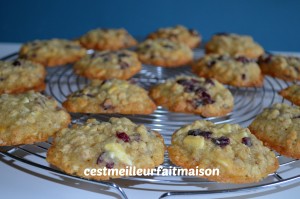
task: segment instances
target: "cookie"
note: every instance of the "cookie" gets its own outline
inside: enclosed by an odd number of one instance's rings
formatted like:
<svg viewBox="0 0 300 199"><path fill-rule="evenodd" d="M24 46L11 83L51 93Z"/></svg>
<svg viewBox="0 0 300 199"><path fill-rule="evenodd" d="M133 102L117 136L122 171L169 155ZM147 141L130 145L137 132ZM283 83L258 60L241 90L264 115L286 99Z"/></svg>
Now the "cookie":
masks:
<svg viewBox="0 0 300 199"><path fill-rule="evenodd" d="M250 183L257 182L268 176L268 174L275 172L279 166L278 160L273 152L262 144L263 143L250 133L249 129L240 126L236 124L215 124L208 121L200 120L179 129L172 135L172 142L168 149L169 155L171 162L184 168L191 169L219 169L219 175L208 175L200 176L214 181L228 183Z"/></svg>
<svg viewBox="0 0 300 199"><path fill-rule="evenodd" d="M67 127L70 122L70 115L65 111L58 107L57 102L54 100L42 95L42 94L31 91L26 93L12 95L10 94L4 94L0 95L0 146L6 146L24 144L31 144L37 142L45 141L56 132L61 129Z"/></svg>
<svg viewBox="0 0 300 199"><path fill-rule="evenodd" d="M83 48L76 42L63 39L51 39L49 40L37 40L23 44L20 49L19 54L20 58L26 59L42 64L42 65L51 67L54 66L67 64L72 63L80 59L86 54L86 50Z"/></svg>
<svg viewBox="0 0 300 199"><path fill-rule="evenodd" d="M137 41L124 29L123 28L119 29L102 29L98 28L90 31L80 37L79 41L80 41L81 45L89 49L102 50L117 50L130 47L137 45Z"/></svg>
<svg viewBox="0 0 300 199"><path fill-rule="evenodd" d="M288 157L299 159L300 157L300 107L294 106L290 106L286 104L274 104L272 107L264 109L264 111L256 117L249 127L252 133L259 139L263 141L265 145Z"/></svg>
<svg viewBox="0 0 300 199"><path fill-rule="evenodd" d="M110 79L114 78L121 79L128 79L130 78L141 70L141 64L135 52L133 52L126 50L120 50L118 51L97 51L92 54L86 56L74 64L73 68L76 74L89 78L94 79Z"/></svg>
<svg viewBox="0 0 300 199"><path fill-rule="evenodd" d="M279 55L265 54L259 58L258 62L260 66L263 73L263 74L282 79L288 81L300 80L300 59L299 57L287 56Z"/></svg>
<svg viewBox="0 0 300 199"><path fill-rule="evenodd" d="M11 61L0 61L0 94L7 93L20 93L25 92L30 90L41 91L45 90L45 77L46 73L45 68L41 65L37 63L33 63L33 62L21 59Z"/></svg>
<svg viewBox="0 0 300 199"><path fill-rule="evenodd" d="M231 56L244 56L250 58L257 58L263 54L264 50L259 44L255 42L251 36L234 34L224 33L218 33L220 34L215 34L211 39L205 46L205 52L208 54L228 54Z"/></svg>
<svg viewBox="0 0 300 199"><path fill-rule="evenodd" d="M163 106L171 111L178 112L199 114L206 117L221 116L225 115L232 111L234 104L234 100L231 92L220 83L216 80L197 77L187 76L179 76L175 78L166 80L167 81L163 83L155 86L150 90L150 95L157 104Z"/></svg>
<svg viewBox="0 0 300 199"><path fill-rule="evenodd" d="M202 39L200 34L194 29L188 29L185 27L181 25L176 25L178 26L162 28L159 29L155 32L151 33L148 37L150 39L156 39L161 38L168 39L175 42L180 42L185 44L191 48L195 48L198 47Z"/></svg>
<svg viewBox="0 0 300 199"><path fill-rule="evenodd" d="M148 95L147 91L140 87L123 80L112 79L112 80L99 81L95 81L81 90L77 91L66 98L68 99L62 104L69 112L92 113L109 113L132 114L151 114L156 108L155 104Z"/></svg>
<svg viewBox="0 0 300 199"><path fill-rule="evenodd" d="M213 78L224 84L240 87L253 87L251 86L261 87L263 84L263 76L261 72L260 68L257 63L253 60L245 57L239 56L233 57L226 55L209 54L203 57L197 61L193 63L192 68L193 72L199 76L207 78Z"/></svg>
<svg viewBox="0 0 300 199"><path fill-rule="evenodd" d="M84 171L86 168L101 169L124 169L127 167L135 167L138 169L144 169L153 168L160 165L164 160L164 142L162 136L156 132L148 130L144 125L139 125L135 124L126 118L112 118L107 122L100 122L94 119L89 119L86 123L74 125L71 128L62 130L56 134L53 144L48 151L47 156L47 161L69 174L96 180L107 180L110 178L115 178L122 177L119 175L98 175L94 176L90 175L89 176L85 175Z"/></svg>
<svg viewBox="0 0 300 199"><path fill-rule="evenodd" d="M284 89L279 92L280 95L284 97L283 98L287 99L293 103L299 106L300 106L300 85L294 84L295 85L291 85Z"/></svg>
<svg viewBox="0 0 300 199"><path fill-rule="evenodd" d="M158 66L167 67L176 67L186 65L192 61L193 57L193 53L191 49L186 45L182 43L174 42L167 39L159 39L151 40L153 39L149 39L137 45L137 51L139 58L140 59L142 63L147 64Z"/></svg>

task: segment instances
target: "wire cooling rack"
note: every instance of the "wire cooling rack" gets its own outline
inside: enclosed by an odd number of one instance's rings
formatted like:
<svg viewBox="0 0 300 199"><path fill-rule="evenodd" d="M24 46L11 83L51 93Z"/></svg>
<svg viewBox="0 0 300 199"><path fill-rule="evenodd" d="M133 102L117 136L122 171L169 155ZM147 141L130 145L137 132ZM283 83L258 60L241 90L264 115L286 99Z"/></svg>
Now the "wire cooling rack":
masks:
<svg viewBox="0 0 300 199"><path fill-rule="evenodd" d="M110 187L118 191L122 198L128 198L122 188L129 181L135 184L143 183L155 185L157 190L163 190L164 186L185 186L185 191L172 191L164 193L160 198L177 195L188 195L214 193L232 192L253 189L259 189L295 182L300 180L300 161L276 154L281 166L276 172L271 174L261 182L249 184L229 184L213 182L197 177L179 176L153 176L129 177L107 181L99 181L89 180L66 174L48 164L45 159L47 150L51 145L52 140L50 138L47 142L37 143L30 145L24 145L12 147L0 147L0 153L22 162L69 178ZM237 123L245 127L249 125L256 115L260 113L264 107L267 107L277 102L291 103L278 96L278 91L290 85L290 83L274 78L266 76L264 82L263 88L239 88L228 86L234 97L235 101L235 106L233 111L225 116L204 118L197 115L176 113L172 113L161 107L159 107L152 115L125 115L134 122L144 124L148 127L159 132L163 135L166 145L170 144L172 133L177 129L183 125L188 124L196 120L208 120L217 123ZM46 94L55 98L58 102L62 103L70 93L82 88L89 82L87 79L78 76L73 73L72 66L65 66L48 69ZM147 89L156 84L161 82L170 77L183 74L192 75L191 71L189 67L182 67L174 69L168 69L159 67L147 66L143 66L141 72L133 77L131 81ZM91 117L95 118L99 120L106 121L111 117L120 117L125 116L118 114L72 114L72 123L80 123ZM166 153L164 162L162 165L164 168L175 167L169 160ZM18 58L16 53L1 59L8 60ZM201 56L203 52L200 50L195 51L196 57ZM194 187L192 191L187 191L188 187Z"/></svg>

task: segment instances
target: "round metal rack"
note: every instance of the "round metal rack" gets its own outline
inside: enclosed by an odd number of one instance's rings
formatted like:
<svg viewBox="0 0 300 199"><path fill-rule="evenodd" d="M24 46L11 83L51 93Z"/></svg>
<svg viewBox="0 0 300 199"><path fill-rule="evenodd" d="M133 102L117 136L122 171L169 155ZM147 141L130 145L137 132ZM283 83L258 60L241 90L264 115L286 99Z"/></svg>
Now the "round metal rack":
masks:
<svg viewBox="0 0 300 199"><path fill-rule="evenodd" d="M227 184L208 181L197 177L177 176L151 176L129 177L107 181L96 181L84 179L66 174L48 164L45 159L47 150L51 145L51 138L47 142L37 143L30 145L24 145L12 147L0 147L0 153L30 165L81 181L86 181L95 184L99 184L113 188L117 190L123 198L128 198L122 188L124 184L129 181L137 184L142 183L156 184L163 189L164 185L169 186L185 186L187 190L189 185L197 188L192 191L173 191L163 194L160 198L176 195L186 195L229 192L253 189L265 188L293 182L300 180L300 170L299 172L300 161L282 156L277 153L277 157L280 163L280 167L277 172L271 174L265 179L257 183L247 184ZM171 136L174 131L183 125L188 124L196 120L208 120L217 123L237 123L245 127L249 125L256 115L260 113L263 108L278 102L290 103L278 95L278 91L288 86L290 83L274 78L266 76L264 82L264 86L260 88L240 88L228 86L234 97L235 101L235 106L233 111L225 116L204 118L198 115L175 113L170 112L160 106L152 115L125 115L134 122L144 124L148 127L159 132L163 135L166 145L170 144ZM48 69L46 94L51 96L61 103L65 100L67 96L73 92L83 88L90 81L85 78L73 74L72 66L63 66ZM146 89L171 77L184 74L189 75L193 75L189 67L182 67L174 69L169 69L144 65L142 70L129 81L138 84ZM120 114L72 114L72 123L80 123L91 117L95 118L99 120L106 121L111 117L120 117L125 116ZM170 162L166 153L164 163L161 165L165 168L174 167ZM13 54L2 59L5 60L13 59L17 58L17 54ZM201 56L202 50L196 50L196 56Z"/></svg>

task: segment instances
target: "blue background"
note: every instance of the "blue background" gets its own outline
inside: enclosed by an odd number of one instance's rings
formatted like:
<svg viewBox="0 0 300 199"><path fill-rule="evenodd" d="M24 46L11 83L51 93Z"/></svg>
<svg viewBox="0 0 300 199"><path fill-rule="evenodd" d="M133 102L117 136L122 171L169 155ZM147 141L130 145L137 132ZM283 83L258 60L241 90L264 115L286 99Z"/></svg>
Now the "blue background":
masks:
<svg viewBox="0 0 300 199"><path fill-rule="evenodd" d="M26 1L6 0L0 0L0 42L23 42L39 38L42 39L55 37L62 38L75 38L91 29L98 27L114 28L123 27L127 29L130 33L136 36L144 36L158 28L178 24L182 24L189 27L195 28L202 33L204 39L208 40L213 33L218 32L232 32L251 35L268 50L289 51L300 51L300 1L266 0L254 0L250 1L238 0L218 1L214 0L210 1L184 0L186 1L156 0L141 1L135 0L128 0L102 1L98 0L74 1L61 1L57 0L47 1L30 0Z"/></svg>

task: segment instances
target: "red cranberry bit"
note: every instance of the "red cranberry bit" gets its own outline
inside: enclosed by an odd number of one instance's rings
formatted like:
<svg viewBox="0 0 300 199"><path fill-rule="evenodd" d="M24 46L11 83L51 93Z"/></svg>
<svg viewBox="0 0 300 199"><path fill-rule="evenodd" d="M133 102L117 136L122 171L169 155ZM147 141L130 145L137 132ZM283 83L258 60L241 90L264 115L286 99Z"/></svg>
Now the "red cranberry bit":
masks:
<svg viewBox="0 0 300 199"><path fill-rule="evenodd" d="M205 138L206 139L210 139L212 134L212 132L207 131L203 131L199 129L192 129L194 130L189 130L188 133L188 135L199 136L201 136Z"/></svg>
<svg viewBox="0 0 300 199"><path fill-rule="evenodd" d="M121 58L125 57L129 57L129 55L127 53L123 52L122 52L118 54L118 57Z"/></svg>
<svg viewBox="0 0 300 199"><path fill-rule="evenodd" d="M260 55L258 62L259 63L270 63L272 59L273 55L272 57L272 54L266 54L261 56Z"/></svg>
<svg viewBox="0 0 300 199"><path fill-rule="evenodd" d="M250 137L243 137L242 139L242 143L249 147L252 146L252 142Z"/></svg>
<svg viewBox="0 0 300 199"><path fill-rule="evenodd" d="M106 163L106 168L111 169L114 167L114 162L108 162L110 163Z"/></svg>
<svg viewBox="0 0 300 199"><path fill-rule="evenodd" d="M209 104L211 104L215 102L208 93L204 91L203 93L202 91L201 98L202 100L204 105Z"/></svg>
<svg viewBox="0 0 300 199"><path fill-rule="evenodd" d="M238 56L240 57L235 58L235 60L243 63L247 63L251 62L251 60L245 57L242 56Z"/></svg>
<svg viewBox="0 0 300 199"><path fill-rule="evenodd" d="M244 80L246 79L246 75L244 74L243 73L241 77L243 81Z"/></svg>
<svg viewBox="0 0 300 199"><path fill-rule="evenodd" d="M106 152L101 153L97 159L97 162L96 162L98 165L102 163L104 161L104 157L105 153Z"/></svg>
<svg viewBox="0 0 300 199"><path fill-rule="evenodd" d="M212 61L211 61L207 63L207 67L209 68L213 67L216 63L216 61L214 60Z"/></svg>
<svg viewBox="0 0 300 199"><path fill-rule="evenodd" d="M214 81L211 79L206 79L205 82L207 84L215 85Z"/></svg>
<svg viewBox="0 0 300 199"><path fill-rule="evenodd" d="M129 67L129 64L127 62L121 61L119 64L121 69L125 69Z"/></svg>
<svg viewBox="0 0 300 199"><path fill-rule="evenodd" d="M199 84L200 82L198 80L194 79L189 79L191 80L185 79L179 79L181 80L176 80L178 81L176 82L184 87L184 91L187 92L193 92L197 91L200 87Z"/></svg>
<svg viewBox="0 0 300 199"><path fill-rule="evenodd" d="M167 49L174 49L174 47L172 45L168 44L164 44L163 47Z"/></svg>
<svg viewBox="0 0 300 199"><path fill-rule="evenodd" d="M117 132L116 135L117 137L125 142L129 142L130 141L130 137L124 132Z"/></svg>
<svg viewBox="0 0 300 199"><path fill-rule="evenodd" d="M230 139L227 137L223 136L218 138L213 138L211 139L213 143L221 147L224 147L228 145L229 143L230 145Z"/></svg>
<svg viewBox="0 0 300 199"><path fill-rule="evenodd" d="M15 66L20 66L21 64L21 62L17 60L16 60L11 64Z"/></svg>
<svg viewBox="0 0 300 199"><path fill-rule="evenodd" d="M105 109L104 110L112 109L113 107L113 105L110 99L106 99L101 106Z"/></svg>

